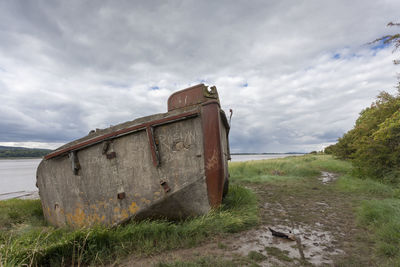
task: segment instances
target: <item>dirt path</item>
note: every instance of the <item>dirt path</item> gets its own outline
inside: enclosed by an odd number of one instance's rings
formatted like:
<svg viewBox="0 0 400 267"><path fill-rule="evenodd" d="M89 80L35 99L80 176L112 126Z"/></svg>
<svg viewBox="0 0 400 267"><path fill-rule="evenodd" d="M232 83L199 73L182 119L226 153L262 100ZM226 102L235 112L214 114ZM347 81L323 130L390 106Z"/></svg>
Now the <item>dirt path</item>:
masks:
<svg viewBox="0 0 400 267"><path fill-rule="evenodd" d="M246 186L254 190L259 197L261 222L257 228L244 232L216 237L194 248L176 250L145 258L131 257L118 266L149 266L162 262L187 261L202 257L212 257L229 260L241 266L255 264L262 266L329 266L368 265L370 249L362 231L356 227L354 216L354 198L349 194L342 193L335 189L335 182L337 175L331 173L323 172L321 177L305 179L295 181L289 180L281 182L257 184L246 184ZM272 236L269 226L274 230L294 235L296 241Z"/></svg>

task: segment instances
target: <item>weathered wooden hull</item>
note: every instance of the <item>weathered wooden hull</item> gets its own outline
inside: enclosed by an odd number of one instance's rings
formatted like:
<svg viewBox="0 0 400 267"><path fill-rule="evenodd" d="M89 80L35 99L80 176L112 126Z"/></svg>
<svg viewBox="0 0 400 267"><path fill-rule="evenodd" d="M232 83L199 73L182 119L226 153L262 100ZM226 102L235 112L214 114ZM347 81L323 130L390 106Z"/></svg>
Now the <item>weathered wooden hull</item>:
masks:
<svg viewBox="0 0 400 267"><path fill-rule="evenodd" d="M150 217L180 218L205 214L212 208L221 204L224 185L228 177L227 161L229 157L228 135L229 127L224 113L220 108L217 92L201 84L178 92L172 95L169 100L167 113L153 115L94 132L85 137L67 144L46 156L39 166L37 172L37 183L45 217L52 224L58 226L84 227L96 224L113 225L121 223L133 217L141 218Z"/></svg>

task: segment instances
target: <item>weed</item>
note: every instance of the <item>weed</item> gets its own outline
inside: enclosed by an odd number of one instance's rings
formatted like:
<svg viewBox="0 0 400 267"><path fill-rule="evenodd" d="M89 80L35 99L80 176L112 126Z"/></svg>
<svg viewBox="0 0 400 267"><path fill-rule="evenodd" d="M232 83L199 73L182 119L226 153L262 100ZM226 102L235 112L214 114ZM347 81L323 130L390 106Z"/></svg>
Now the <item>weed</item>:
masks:
<svg viewBox="0 0 400 267"><path fill-rule="evenodd" d="M368 227L373 234L376 249L378 254L385 259L389 259L389 262L400 262L400 199L385 199L381 200L377 199L364 201L358 209L357 212L357 218L360 225Z"/></svg>
<svg viewBox="0 0 400 267"><path fill-rule="evenodd" d="M155 266L160 267L209 267L207 266L223 267L227 266L228 267L232 267L239 266L239 265L232 261L218 258L205 257L201 257L193 260L183 261L176 261L171 263L167 263L161 262L155 265Z"/></svg>
<svg viewBox="0 0 400 267"><path fill-rule="evenodd" d="M267 258L266 256L256 251L250 251L248 254L248 258L254 261L258 262L266 260Z"/></svg>
<svg viewBox="0 0 400 267"><path fill-rule="evenodd" d="M16 224L21 224L23 223L28 224L33 227L38 226L44 226L45 224L40 200L30 200L13 199L5 201L0 201L0 232L9 230Z"/></svg>
<svg viewBox="0 0 400 267"><path fill-rule="evenodd" d="M381 183L381 182L375 180L367 179L363 180L352 176L348 174L341 177L336 184L339 190L347 192L367 195L370 197L372 196L380 198L400 198L399 189L390 185Z"/></svg>
<svg viewBox="0 0 400 267"><path fill-rule="evenodd" d="M218 248L221 249L226 249L229 247L221 242L218 242Z"/></svg>
<svg viewBox="0 0 400 267"><path fill-rule="evenodd" d="M269 255L273 256L280 260L288 262L290 262L294 260L288 256L288 251L283 251L278 248L274 247L266 247L265 249Z"/></svg>

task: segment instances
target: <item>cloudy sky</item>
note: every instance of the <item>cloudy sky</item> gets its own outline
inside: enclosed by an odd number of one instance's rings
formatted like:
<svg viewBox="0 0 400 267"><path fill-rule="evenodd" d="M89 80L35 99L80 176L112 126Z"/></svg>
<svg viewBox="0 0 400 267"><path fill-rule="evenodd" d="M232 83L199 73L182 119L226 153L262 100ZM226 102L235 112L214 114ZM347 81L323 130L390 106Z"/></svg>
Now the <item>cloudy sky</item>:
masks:
<svg viewBox="0 0 400 267"><path fill-rule="evenodd" d="M232 152L281 152L318 150L333 142L352 127L360 111L369 105L380 91L395 92L397 68L391 62L396 57L390 46L366 44L376 38L400 30L385 27L389 21L400 22L400 0L387 0L323 1L319 0L277 1L29 1L0 0L0 144L55 148L61 144L86 135L92 129L105 127L143 116L166 111L166 100L172 92L201 82L217 86L224 110L233 109L231 147Z"/></svg>

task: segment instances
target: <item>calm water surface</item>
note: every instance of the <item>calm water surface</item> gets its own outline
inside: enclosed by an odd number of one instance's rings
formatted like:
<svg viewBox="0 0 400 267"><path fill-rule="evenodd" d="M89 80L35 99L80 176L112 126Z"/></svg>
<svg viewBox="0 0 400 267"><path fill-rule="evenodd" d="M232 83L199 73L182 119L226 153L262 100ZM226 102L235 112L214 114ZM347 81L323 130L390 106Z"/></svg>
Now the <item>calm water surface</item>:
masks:
<svg viewBox="0 0 400 267"><path fill-rule="evenodd" d="M234 162L247 161L256 160L260 160L278 158L282 158L290 156L300 156L305 154L251 154L249 155L231 155L231 161Z"/></svg>
<svg viewBox="0 0 400 267"><path fill-rule="evenodd" d="M37 189L35 185L36 181L36 170L41 160L42 159L5 159L0 161L0 199L15 197L15 195L20 195L28 191L36 191ZM270 154L266 155L232 155L232 162L245 161L278 158L286 157L292 155L282 154ZM19 192L15 194L7 194L14 192Z"/></svg>
<svg viewBox="0 0 400 267"><path fill-rule="evenodd" d="M33 191L37 190L35 185L36 181L36 170L41 160L40 158L38 159L4 159L0 160L0 195L6 193L21 191Z"/></svg>

